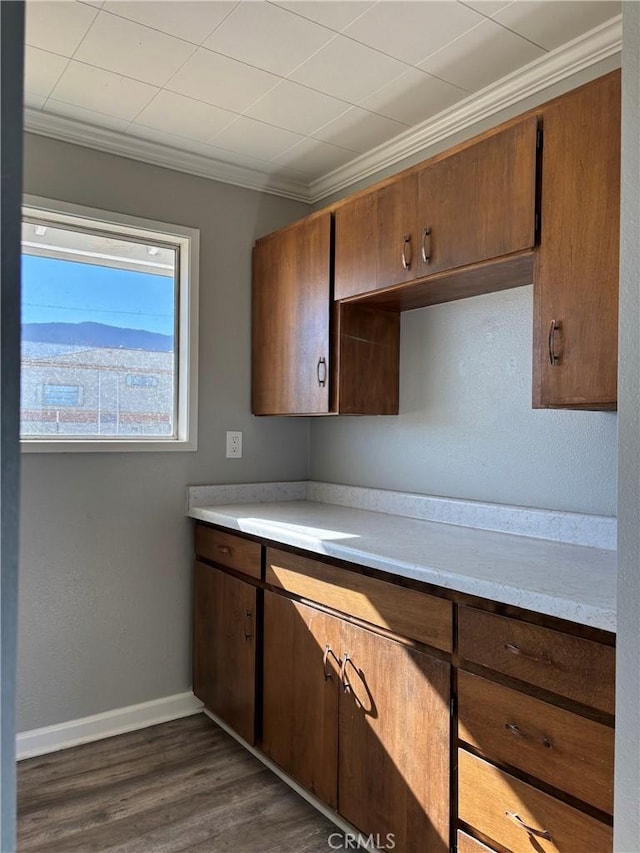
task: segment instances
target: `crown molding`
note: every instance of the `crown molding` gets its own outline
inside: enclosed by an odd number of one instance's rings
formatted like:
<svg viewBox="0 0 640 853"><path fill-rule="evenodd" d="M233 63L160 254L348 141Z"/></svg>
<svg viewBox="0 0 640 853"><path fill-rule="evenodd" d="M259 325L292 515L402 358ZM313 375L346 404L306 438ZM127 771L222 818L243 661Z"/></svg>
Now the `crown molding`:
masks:
<svg viewBox="0 0 640 853"><path fill-rule="evenodd" d="M177 171L303 202L310 203L308 183L269 174L260 170L234 164L150 141L39 110L25 108L24 119L25 131Z"/></svg>
<svg viewBox="0 0 640 853"><path fill-rule="evenodd" d="M310 202L316 203L411 156L422 152L429 147L470 127L494 114L544 90L555 84L620 52L622 47L622 16L620 15L582 36L543 56L495 83L461 101L382 145L309 184Z"/></svg>
<svg viewBox="0 0 640 853"><path fill-rule="evenodd" d="M309 184L282 176L275 176L259 170L204 156L30 108L25 108L24 129L29 132L197 176L310 204L314 204L412 156L535 94L620 52L622 44L622 16L619 15L588 33L530 63L521 69L461 101L393 139Z"/></svg>

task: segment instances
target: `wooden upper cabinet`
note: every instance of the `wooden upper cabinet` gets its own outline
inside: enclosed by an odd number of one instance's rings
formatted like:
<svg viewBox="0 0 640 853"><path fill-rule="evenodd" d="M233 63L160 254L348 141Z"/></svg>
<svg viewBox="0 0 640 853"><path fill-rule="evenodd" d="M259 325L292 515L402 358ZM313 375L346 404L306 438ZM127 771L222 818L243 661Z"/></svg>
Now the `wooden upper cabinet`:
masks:
<svg viewBox="0 0 640 853"><path fill-rule="evenodd" d="M544 136L541 196L541 238L535 261L534 305L533 406L613 410L617 399L617 349L620 169L620 73L616 71L558 99L542 109Z"/></svg>
<svg viewBox="0 0 640 853"><path fill-rule="evenodd" d="M418 174L418 220L416 224L417 249L415 275L420 277L533 248L535 241L535 212L537 133L537 117L531 116L519 122L424 167Z"/></svg>
<svg viewBox="0 0 640 853"><path fill-rule="evenodd" d="M316 414L329 412L330 322L331 213L323 211L257 241L253 251L252 340L252 412L257 415Z"/></svg>
<svg viewBox="0 0 640 853"><path fill-rule="evenodd" d="M346 202L335 211L335 227L336 231L335 252L335 298L340 299L374 290L377 285L377 266L379 233L377 223L378 195L374 191L365 195L360 195Z"/></svg>
<svg viewBox="0 0 640 853"><path fill-rule="evenodd" d="M520 121L400 175L368 193L356 196L336 208L335 298L339 300L412 282L435 274L533 249L535 241L537 158L537 117L529 116Z"/></svg>
<svg viewBox="0 0 640 853"><path fill-rule="evenodd" d="M376 288L387 287L412 281L417 277L418 263L416 217L417 179L415 173L409 173L387 184L377 191L377 220L378 239Z"/></svg>

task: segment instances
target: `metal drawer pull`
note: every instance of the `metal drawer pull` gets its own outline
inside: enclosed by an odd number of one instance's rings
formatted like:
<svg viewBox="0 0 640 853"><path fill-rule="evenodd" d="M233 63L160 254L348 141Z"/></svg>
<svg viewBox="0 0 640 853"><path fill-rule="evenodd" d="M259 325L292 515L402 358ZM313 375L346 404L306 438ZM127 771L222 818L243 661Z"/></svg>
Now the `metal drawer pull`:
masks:
<svg viewBox="0 0 640 853"><path fill-rule="evenodd" d="M431 228L426 227L423 229L422 250L422 259L425 264L430 262L431 258Z"/></svg>
<svg viewBox="0 0 640 853"><path fill-rule="evenodd" d="M217 545L217 549L222 553L229 555L231 554L231 549L229 546Z"/></svg>
<svg viewBox="0 0 640 853"><path fill-rule="evenodd" d="M253 626L252 621L252 612L248 610L245 611L244 624L244 635L245 639L249 639L253 636L252 629Z"/></svg>
<svg viewBox="0 0 640 853"><path fill-rule="evenodd" d="M555 351L554 341L555 333L559 328L559 325L556 320L551 320L548 339L548 349L550 364L552 367L558 362L559 358Z"/></svg>
<svg viewBox="0 0 640 853"><path fill-rule="evenodd" d="M518 815L505 810L506 816L517 825L531 835L545 840L552 841L552 834L547 830L539 830L526 824Z"/></svg>
<svg viewBox="0 0 640 853"><path fill-rule="evenodd" d="M337 657L331 648L329 644L327 644L324 651L323 658L323 667L325 680L329 680L333 674L329 671L327 671L327 663L329 656L333 657L337 664L341 666L341 661Z"/></svg>
<svg viewBox="0 0 640 853"><path fill-rule="evenodd" d="M526 734L514 723L506 723L505 728L517 737L536 741L539 740L545 748L552 748L552 742L545 736L539 738L533 735Z"/></svg>
<svg viewBox="0 0 640 853"><path fill-rule="evenodd" d="M537 653L525 652L515 645L507 642L504 646L506 651L516 656L535 662L550 665L553 663L552 659L543 653Z"/></svg>
<svg viewBox="0 0 640 853"><path fill-rule="evenodd" d="M327 371L326 361L325 357L320 357L317 364L317 377L318 383L320 387L324 387L326 385Z"/></svg>
<svg viewBox="0 0 640 853"><path fill-rule="evenodd" d="M402 266L404 270L409 270L411 263L411 253L409 250L409 255L407 258L407 247L408 245L410 250L411 237L410 233L403 235L402 260Z"/></svg>
<svg viewBox="0 0 640 853"><path fill-rule="evenodd" d="M346 668L347 664L351 659L349 655L345 654L343 657L340 670L340 679L342 683L345 693L350 692L351 686L346 675Z"/></svg>

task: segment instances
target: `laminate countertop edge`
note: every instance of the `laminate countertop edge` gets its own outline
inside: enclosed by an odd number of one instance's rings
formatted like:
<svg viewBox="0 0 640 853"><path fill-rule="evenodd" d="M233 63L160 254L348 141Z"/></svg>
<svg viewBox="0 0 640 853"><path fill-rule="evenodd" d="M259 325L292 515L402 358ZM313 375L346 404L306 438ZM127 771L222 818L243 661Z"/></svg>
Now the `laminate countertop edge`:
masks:
<svg viewBox="0 0 640 853"><path fill-rule="evenodd" d="M430 584L612 632L616 631L616 551L418 519L304 500L285 500L268 502L189 507L188 513L192 518L274 542Z"/></svg>

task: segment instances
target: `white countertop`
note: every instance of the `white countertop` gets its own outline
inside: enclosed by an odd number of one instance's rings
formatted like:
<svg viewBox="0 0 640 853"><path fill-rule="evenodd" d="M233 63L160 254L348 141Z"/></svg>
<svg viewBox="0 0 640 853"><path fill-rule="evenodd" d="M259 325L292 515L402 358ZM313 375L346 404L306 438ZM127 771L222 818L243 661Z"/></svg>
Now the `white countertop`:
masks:
<svg viewBox="0 0 640 853"><path fill-rule="evenodd" d="M610 631L616 630L616 553L610 550L423 520L305 500L286 500L269 502L190 506L190 517L281 543L394 574Z"/></svg>

